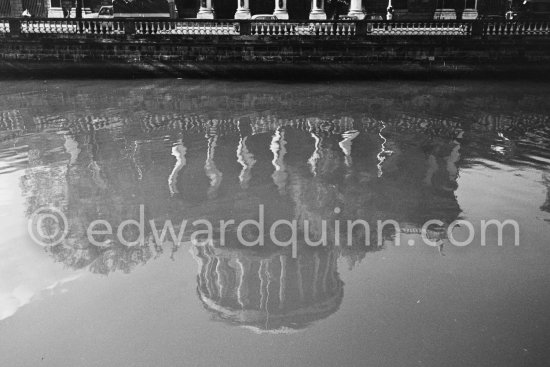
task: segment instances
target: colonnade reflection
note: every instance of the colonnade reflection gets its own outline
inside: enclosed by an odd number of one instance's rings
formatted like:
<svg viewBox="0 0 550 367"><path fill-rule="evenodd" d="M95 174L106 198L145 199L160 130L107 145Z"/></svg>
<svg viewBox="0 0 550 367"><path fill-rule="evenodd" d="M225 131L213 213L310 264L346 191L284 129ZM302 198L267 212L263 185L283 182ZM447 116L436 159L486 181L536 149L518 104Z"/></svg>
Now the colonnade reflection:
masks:
<svg viewBox="0 0 550 367"><path fill-rule="evenodd" d="M329 236L337 230L329 223L336 218L344 221L362 219L370 223L391 218L409 226L419 226L427 219L440 219L445 223L451 223L461 212L453 192L457 187L460 153L460 130L455 134L458 138L412 136L380 129L375 134L361 128L350 118L343 119L340 125L315 118L305 119L307 126L273 125L273 131L265 127L255 134L251 118L239 118L235 133L231 135L219 120L207 121L206 134L178 132L147 139L128 136L122 129L92 130L86 133L54 135L47 141L35 145L45 150L33 149L37 167L28 167L22 186L28 201L28 214L47 203L57 204L67 213L71 230L68 242L51 251L63 261L75 267L87 266L104 254L109 257L129 251L136 260L145 261L155 256L154 249L144 252L118 245L115 238L101 238L99 242L111 241L104 247L98 247L87 240L85 230L94 219L105 219L115 228L126 219L139 220L139 205L144 205L147 224L151 219L160 224L169 219L176 224L183 220L208 219L214 223L232 218L237 222L257 218L259 205L265 205L267 226L278 219L297 220L303 232L306 220L313 238L319 237L323 221L328 221ZM131 268L112 260L91 270L102 272L111 267L127 271ZM363 239L349 238L341 229L340 241L351 244L362 243ZM56 144L66 150L66 157L55 148ZM336 245L329 237L329 246Z"/></svg>
<svg viewBox="0 0 550 367"><path fill-rule="evenodd" d="M371 252L385 247L365 246L366 234L360 231L349 232L334 225L336 219L341 221L362 219L371 224L379 220L394 219L408 235L418 235L421 224L433 218L448 224L458 218L461 210L455 194L461 170L477 159L516 159L523 143L534 137L528 131L540 131L539 137L547 135L548 118L521 108L511 117L466 111L463 115L443 117L431 100L403 99L401 108L383 109L394 105L390 97L378 98L364 108L370 112L340 111L330 113L301 106L293 95L283 100L273 95L254 98L248 96L239 100L196 98L186 100L186 111L173 97L140 110L141 99L132 97L136 108L123 113L111 106L103 111L81 113L20 109L0 114L0 128L3 133L18 135L19 152L26 167L21 183L28 214L45 205L52 205L63 211L69 220L70 234L64 243L47 249L49 255L71 268L86 268L95 273L128 272L164 254L173 255L184 246L190 248L198 264L197 287L199 300L216 319L262 331L290 331L302 328L337 311L343 299L345 285L340 278L338 264L347 263L351 269ZM155 243L151 230L147 225L144 246L126 247L109 235L95 236L101 247L87 240L86 230L94 220L104 219L115 229L126 219L140 220L140 205L145 208L143 220L148 224L151 219L160 229L167 219L177 226L184 220L207 219L214 225L215 239L206 243L191 242L189 228L180 242ZM233 228L224 233L226 241L222 247L219 221L257 219L259 205L264 205L266 228L279 219L297 220L300 233L298 255L294 259L289 248L279 248L270 243L260 249L240 246ZM327 246L313 248L304 244L304 233L316 241L321 237L326 221ZM436 240L445 241L444 228L436 228L427 235ZM391 246L395 232L384 232L384 246ZM129 226L124 232L125 238L136 238L139 234ZM224 103L229 112L214 111L213 106ZM257 233L247 230L245 236L255 237ZM76 103L73 96L67 96L68 104ZM271 105L275 107L259 109L250 107ZM329 97L322 95L317 100L330 101ZM143 98L143 104L152 103L150 98ZM541 209L548 210L548 201Z"/></svg>
<svg viewBox="0 0 550 367"><path fill-rule="evenodd" d="M300 232L317 241L326 233L328 241L321 248L310 248L300 236L298 255L295 259L289 249L277 247L268 242L265 247L248 249L240 245L233 231L225 233L226 242L222 245L216 240L203 243L188 242L190 233L185 234L183 241L188 243L199 265L197 288L200 300L216 319L251 328L258 332L288 332L302 328L337 311L344 295L344 285L338 274L338 258L343 258L352 267L370 251L383 249L376 246L364 246L367 234L359 231L351 233L334 227L334 219L343 221L361 219L373 224L378 220L395 219L410 233L427 219L439 219L448 224L459 216L460 210L454 194L459 169L460 139L410 136L381 129L376 133L352 129L341 132L338 125L315 118L307 119L306 129L289 126L274 126L274 130L264 129L254 135L250 118L240 118L234 135L226 132L219 121L209 121L205 134L174 133L150 139L131 139L121 130L100 130L77 134L51 135L41 151L38 144L34 154L36 167L28 167L22 186L27 197L29 214L42 204L53 203L62 208L69 220L70 234L67 242L47 249L52 257L74 268L87 267L91 272L105 274L115 271L129 272L167 251L174 254L183 244L170 242L157 243L148 228L145 246L128 247L118 243L114 236L95 236L102 246L92 244L86 236L86 228L96 219L107 220L114 229L127 219L139 220L139 205L145 205L145 223L153 219L160 229L167 219L177 224L184 220L209 219L220 232L217 222L232 219L238 223L248 219L258 219L258 206L265 205L266 228L278 219L297 220ZM124 231L125 238L135 239L139 234L132 227ZM431 236L444 240L443 232L432 231ZM358 126L348 118L343 125L350 128ZM385 241L392 241L393 232L385 233ZM253 237L258 233L244 233Z"/></svg>
<svg viewBox="0 0 550 367"><path fill-rule="evenodd" d="M417 133L418 125L411 131L406 131L406 126L378 121L357 123L351 117L328 122L314 117L295 122L282 122L274 118L272 123L258 123L249 117L233 118L235 129L222 120L205 121L201 128L179 131L163 131L164 136L134 136L129 139L124 130L100 128L64 134L62 142L58 134L43 149L51 151L54 144L61 144L68 154L68 164L47 161L52 158L63 161L57 153L53 158L35 148L31 153L40 169L29 168L23 186L29 199L29 213L52 200L55 183L66 187L57 189L59 196L56 200L79 215L69 215L73 221L71 228L85 228L99 214L108 216L113 225L138 213L136 203L145 202L149 219L157 219L156 212L169 209L163 218L169 219L176 213L175 223L183 217L177 204L189 202L192 206L212 209L220 190L224 191L223 202L245 200L243 219L256 213L254 209L259 203L280 201L280 206L286 206L282 218L323 219L337 206L346 206L345 213L352 219L398 219L402 222L419 224L428 219L442 219L449 224L460 212L453 193L457 187L463 130L459 127L442 132L440 137ZM363 218L366 207L377 210L377 218ZM43 185L47 195L34 193ZM202 213L194 218L212 217L212 213ZM76 244L84 240L82 233L79 239L73 239ZM415 206L404 205L412 198ZM275 199L274 192L287 201ZM424 124L427 129L434 125Z"/></svg>

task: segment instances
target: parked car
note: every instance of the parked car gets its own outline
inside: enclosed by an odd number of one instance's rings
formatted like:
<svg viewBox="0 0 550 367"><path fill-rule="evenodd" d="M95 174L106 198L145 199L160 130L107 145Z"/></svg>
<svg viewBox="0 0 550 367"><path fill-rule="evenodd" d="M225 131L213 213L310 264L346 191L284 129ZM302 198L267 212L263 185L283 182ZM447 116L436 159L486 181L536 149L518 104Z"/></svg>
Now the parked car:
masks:
<svg viewBox="0 0 550 367"><path fill-rule="evenodd" d="M500 22L505 20L505 16L501 15L480 15L478 18L483 20L494 21Z"/></svg>
<svg viewBox="0 0 550 367"><path fill-rule="evenodd" d="M339 16L338 20L349 21L355 21L359 19L356 16L342 15L340 16Z"/></svg>
<svg viewBox="0 0 550 367"><path fill-rule="evenodd" d="M102 6L96 16L98 18L105 18L109 19L114 17L114 12L112 4L111 6Z"/></svg>
<svg viewBox="0 0 550 367"><path fill-rule="evenodd" d="M454 9L437 9L434 13L434 20L455 20L457 19L456 12Z"/></svg>
<svg viewBox="0 0 550 367"><path fill-rule="evenodd" d="M269 21L273 21L278 19L277 16L270 14L256 14L251 17L251 20L260 20Z"/></svg>
<svg viewBox="0 0 550 367"><path fill-rule="evenodd" d="M90 16L92 18L101 18L105 19L120 18L169 18L170 16L168 4L165 0L146 0L130 2L127 2L123 0L114 0L112 5L105 5L101 7L98 13Z"/></svg>
<svg viewBox="0 0 550 367"><path fill-rule="evenodd" d="M377 13L369 13L371 14L367 14L364 19L367 20L384 20L385 18L383 14Z"/></svg>

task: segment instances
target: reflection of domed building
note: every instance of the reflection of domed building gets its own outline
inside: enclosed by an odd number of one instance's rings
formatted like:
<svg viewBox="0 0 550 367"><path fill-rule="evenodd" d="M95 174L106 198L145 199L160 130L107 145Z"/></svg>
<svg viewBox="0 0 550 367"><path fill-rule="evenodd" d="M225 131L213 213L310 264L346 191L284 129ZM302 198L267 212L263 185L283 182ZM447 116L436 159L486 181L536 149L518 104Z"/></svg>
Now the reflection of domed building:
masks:
<svg viewBox="0 0 550 367"><path fill-rule="evenodd" d="M200 299L206 309L213 313L215 318L237 325L249 327L258 332L288 332L305 328L312 323L325 318L337 311L342 301L344 284L339 277L337 269L337 251L332 249L301 251L297 258L292 258L289 252L281 251L251 251L232 249L205 244L195 246L193 250L199 266L197 291Z"/></svg>
<svg viewBox="0 0 550 367"><path fill-rule="evenodd" d="M300 224L307 219L312 239L318 238L322 221L327 220L328 245L334 246L335 229L330 222L361 219L373 225L376 220L395 219L410 233L416 233L427 219L438 219L447 224L456 219L461 211L455 196L459 171L472 156L489 157L494 145L503 145L501 150L514 155L516 142L511 141L528 129L546 129L547 121L534 105L542 105L542 101L523 101L518 111L508 115L502 112L512 101L505 98L493 105L464 91L465 102L421 86L402 91L398 99L393 91L377 90L376 95L352 96L344 88L330 93L317 87L299 95L277 95L267 89L249 90L245 93L228 97L225 91L211 89L186 92L178 86L170 88L120 89L115 99L100 93L85 94L56 92L28 96L32 102L13 100L2 115L1 130L37 132L28 143L30 166L22 183L30 212L45 203L56 205L68 215L71 231L66 243L51 249L51 255L71 267L87 267L93 272L129 271L159 255L163 248L150 245L151 232L145 233L146 245L128 249L110 237L103 247L87 242L85 230L94 219L105 219L115 228L126 219L138 219L140 204L145 206L145 221L153 220L160 225L168 219L175 223L203 218L216 222L222 219L255 219L260 203L265 206L266 224L278 219L298 220L300 232L307 229ZM338 253L353 264L365 257L364 238L355 231L349 239L345 228L340 228L340 244L353 246L341 246ZM345 107L349 100L362 105L361 110ZM466 119L460 117L465 104L471 106ZM390 244L394 234L390 227L384 238ZM67 106L67 112L54 107L62 100ZM342 103L326 108L335 98ZM177 243L163 250L175 250Z"/></svg>
<svg viewBox="0 0 550 367"><path fill-rule="evenodd" d="M524 132L537 130L536 139L548 136L547 117L529 103L506 116L506 106L519 106L506 98L493 106L484 99L478 101L465 91L462 99L416 87L401 92L378 90L369 96L353 97L343 88L329 93L322 87L309 86L306 93L275 94L270 90L250 90L236 96L220 90L185 90L180 87L123 90L113 95L54 92L28 96L32 103L15 101L0 116L0 140L8 134L20 135L21 155L26 171L20 182L29 213L46 204L55 206L68 217L70 232L65 242L47 250L49 256L71 268L102 274L118 271L127 273L163 254L173 255L180 247L190 245L199 265L197 292L201 303L216 319L262 332L288 332L304 328L337 312L343 299L343 284L336 265L348 265L351 270L371 252L395 244L397 232L389 225L377 241L377 220L395 220L407 236L417 236L426 220L439 219L443 228L433 228L427 234L430 239L445 242L445 226L459 217L461 210L455 194L461 169L477 159L527 159L519 154L539 146ZM291 247L238 248L232 227L223 233L232 239L222 247L219 220L257 220L259 205L265 207L265 229L279 219L298 221L297 257L293 257ZM124 220L139 220L143 204L146 227L144 245L124 246L113 236L98 236L101 246L89 242L85 231L94 220L105 219L115 230ZM200 245L189 240L192 230L189 225L180 240L154 243L149 220L160 228L170 219L178 232L180 223L204 218L213 224L214 240ZM359 226L349 233L344 222L361 220L370 225L370 239ZM326 246L308 247L305 236L312 242L321 241L326 221ZM133 241L138 233L127 228L125 238ZM59 110L59 100L66 101L67 111ZM550 195L542 210L550 210ZM258 234L252 231L244 233L254 238Z"/></svg>
<svg viewBox="0 0 550 367"><path fill-rule="evenodd" d="M460 170L469 165L493 161L541 166L535 159L548 156L549 121L544 96L528 96L516 101L516 92L510 94L478 92L466 87L459 91L425 85L412 85L399 91L379 85L357 89L341 86L327 91L326 86L310 85L273 93L272 87L248 85L245 92L232 92L216 83L206 83L199 88L185 88L178 82L172 86L140 83L141 88L112 86L113 93L104 93L104 88L67 90L51 88L43 92L9 96L0 101L0 141L17 137L17 146L6 153L10 164L6 169L25 168L21 181L27 216L42 206L53 205L67 216L70 232L64 243L46 249L47 255L73 269L85 269L96 274L127 273L161 255L173 255L182 246L190 246L199 265L196 293L207 311L216 319L262 332L290 332L304 328L337 312L343 299L344 287L336 265L353 267L367 257L367 253L395 244L398 233L389 225L377 239L377 220L395 220L406 235L416 237L426 220L439 219L444 226L430 229L426 235L433 241L444 243L446 226L460 216L461 210L456 195ZM178 231L183 220L207 219L213 224L214 240L200 245L190 240L191 227L178 239L155 243L150 226L146 225L143 245L125 246L109 235L95 237L101 244L90 243L85 231L95 219L106 220L115 230L123 221L140 219L142 205L145 224L151 220L160 228L170 219ZM233 227L222 233L232 239L222 247L220 220L257 220L259 205L265 208L265 229L279 219L298 221L297 256L293 256L291 248L275 247L272 243L260 248L237 247ZM370 238L358 227L348 233L346 221L360 220L370 225ZM323 222L327 222L325 246L309 247L305 236L312 242L322 242ZM128 227L124 232L126 240L136 239L137 232ZM550 211L550 192L541 210ZM255 239L257 232L247 230L245 235Z"/></svg>
<svg viewBox="0 0 550 367"><path fill-rule="evenodd" d="M259 204L264 204L267 224L279 219L297 220L300 232L308 232L312 240L319 239L323 221L327 221L327 246L349 245L339 251L353 265L374 248L364 248L365 234L356 232L349 236L344 225L337 230L332 223L335 219L343 221L360 219L371 223L371 235L376 233L375 221L390 219L418 228L426 219L438 219L448 224L458 216L460 210L455 195L460 143L452 138L432 137L422 142L415 130L422 129L417 122L409 122L410 137L397 130L406 128L399 121L389 120L385 123L371 118L360 120L344 117L330 121L314 118L286 120L269 115L228 119L226 124L216 119L189 122L189 131L184 130L185 124L174 124L175 131L165 131L161 122L170 119L158 119L157 129L141 131L143 121L137 120L128 132L116 124L111 130L107 123L87 130L83 127L64 135L64 157L53 157L63 173L61 197L71 230L69 237L65 243L50 249L53 257L74 268L88 267L91 271L105 274L117 270L128 271L156 256L162 251L161 244L155 247L148 241L140 248L123 246L113 237L100 237L99 241L108 241L102 246L93 245L86 239L86 228L96 219L107 220L115 230L125 219L139 220L139 205L145 206L145 223L153 220L161 226L168 219L177 224L184 220L207 219L214 223L230 218L238 222L247 219L256 219ZM46 193L29 193L31 200L48 198ZM149 240L152 234L147 226L145 236ZM138 234L130 232L126 234L133 240ZM423 127L428 130L436 124L431 122ZM391 239L393 233L385 233L385 239ZM309 229L303 226L304 221L309 221ZM59 151L52 146L47 151ZM335 242L336 230L340 240ZM172 244L173 252L179 244ZM73 127L81 126L74 121Z"/></svg>

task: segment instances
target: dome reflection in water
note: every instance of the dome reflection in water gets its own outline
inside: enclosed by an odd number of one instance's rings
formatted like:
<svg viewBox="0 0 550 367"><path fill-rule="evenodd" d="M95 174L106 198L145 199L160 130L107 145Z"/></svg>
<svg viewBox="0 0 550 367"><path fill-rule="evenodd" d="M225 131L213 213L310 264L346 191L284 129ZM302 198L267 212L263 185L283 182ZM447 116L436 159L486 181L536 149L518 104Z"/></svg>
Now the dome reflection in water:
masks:
<svg viewBox="0 0 550 367"><path fill-rule="evenodd" d="M540 145L523 146L519 155L517 143L533 137L525 132L541 131L539 138L547 136L548 116L520 109L515 115L501 115L478 108L486 105L481 95L456 104L422 90L403 91L399 99L382 91L378 96L358 98L355 110L349 110L343 101L330 105L339 96L326 92L313 97L262 93L204 95L198 90L187 93L174 87L155 96L129 88L110 101L100 94L63 96L69 99L59 112L31 108L24 117L17 110L3 114L3 139L18 139L18 145L28 147L28 165L20 182L29 215L43 205L55 205L68 217L70 234L62 244L46 249L50 257L71 267L105 275L117 271L128 272L164 254L172 255L183 247L190 250L198 263L197 299L215 319L262 332L287 332L302 329L337 312L343 300L345 285L339 274L339 266L355 267L370 251L384 251L384 246L392 246L398 234L386 227L378 244L377 221L393 220L399 223L403 235L419 237L423 223L435 218L445 225L428 231L428 236L442 245L432 251L445 254L446 226L462 215L456 195L460 170L480 158L509 162L528 162L534 150L541 154ZM94 236L101 245L90 242L85 230L97 219L106 220L115 231L125 220L145 221L144 245L128 247L120 243L114 235ZM265 209L265 246L247 247L238 242L235 225L224 229L218 224L223 220L258 220L260 204ZM294 257L291 248L276 247L268 237L270 225L281 219L298 222L298 255ZM151 221L160 230L169 219L178 232L182 221L189 223L179 240L155 241ZM191 240L191 222L204 219L213 223L214 239L204 242ZM334 223L363 220L371 225L371 234L357 226L352 230ZM123 236L130 241L141 235L134 226L125 226ZM243 230L248 241L262 235L250 226ZM90 109L70 110L71 102ZM289 234L280 228L277 238L288 238ZM323 243L312 248L305 239ZM457 112L445 117L441 111ZM548 201L541 208L548 211Z"/></svg>

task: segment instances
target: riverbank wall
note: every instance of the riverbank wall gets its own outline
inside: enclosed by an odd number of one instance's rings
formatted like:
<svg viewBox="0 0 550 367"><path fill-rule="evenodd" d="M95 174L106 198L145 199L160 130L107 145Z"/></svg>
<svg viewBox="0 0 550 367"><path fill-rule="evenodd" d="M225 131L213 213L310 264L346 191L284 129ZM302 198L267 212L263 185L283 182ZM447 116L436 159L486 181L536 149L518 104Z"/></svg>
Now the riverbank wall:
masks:
<svg viewBox="0 0 550 367"><path fill-rule="evenodd" d="M237 34L174 34L159 32L160 26L153 32L139 34L126 25L123 32L107 31L94 33L39 33L9 32L0 33L0 78L29 76L70 77L129 77L152 76L253 78L259 77L290 78L349 78L464 76L488 77L495 76L547 78L550 70L550 34L475 34L475 25L469 24L465 29L467 33L434 34L376 33L352 24L340 34L336 34L336 25L327 23L333 33L321 32L309 24L311 34L273 34L249 34L250 24L235 24L231 31Z"/></svg>

